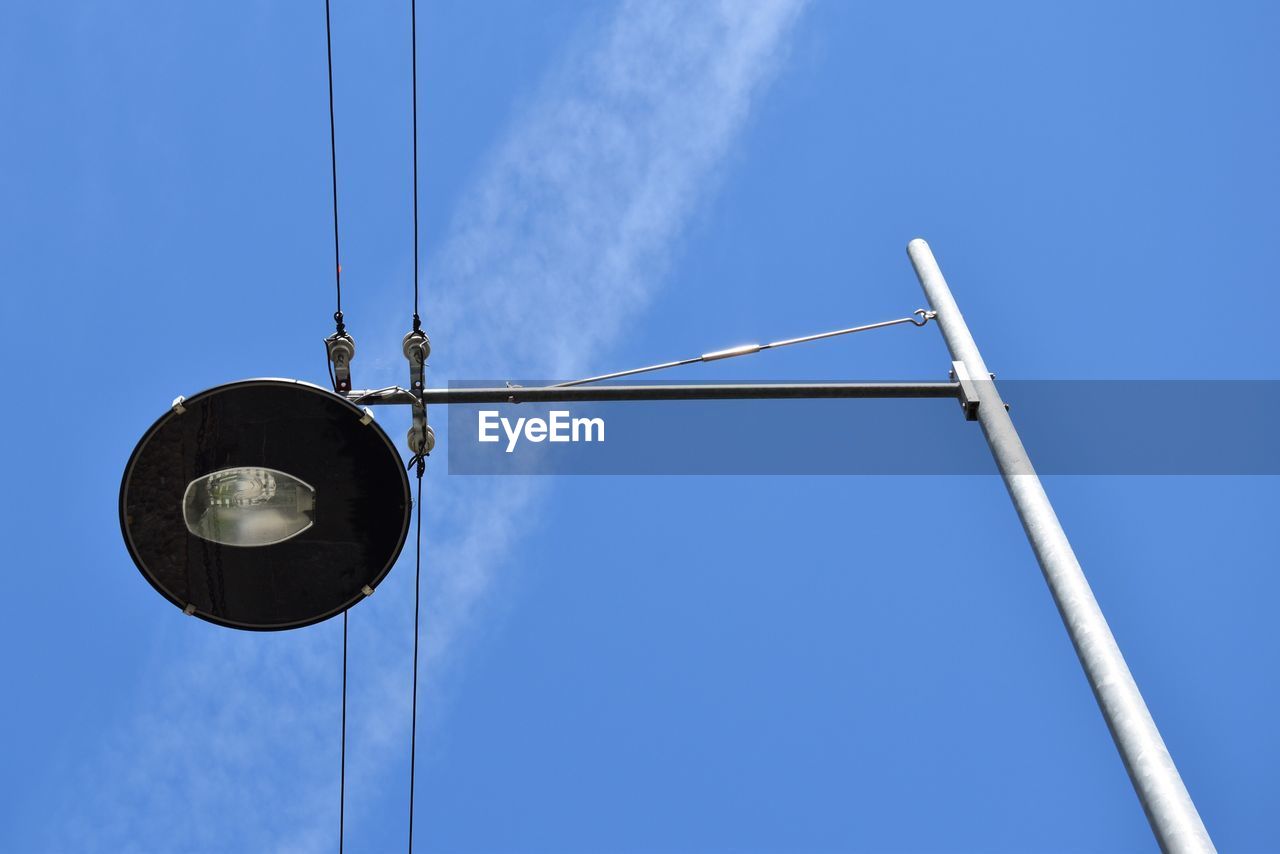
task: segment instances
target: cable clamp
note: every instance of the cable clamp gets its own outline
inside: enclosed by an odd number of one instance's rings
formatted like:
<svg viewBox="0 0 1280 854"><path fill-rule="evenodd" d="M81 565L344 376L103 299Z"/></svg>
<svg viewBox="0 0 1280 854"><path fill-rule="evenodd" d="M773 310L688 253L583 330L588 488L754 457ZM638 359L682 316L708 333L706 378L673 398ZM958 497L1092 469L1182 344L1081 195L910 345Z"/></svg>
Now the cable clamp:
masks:
<svg viewBox="0 0 1280 854"><path fill-rule="evenodd" d="M352 387L350 363L354 356L356 350L354 340L344 331L335 333L325 339L326 349L330 365L331 377L335 391L344 394L350 391Z"/></svg>
<svg viewBox="0 0 1280 854"><path fill-rule="evenodd" d="M177 414L182 414L186 412L186 409L184 405L185 400L184 396L178 395L173 401L171 405L172 410Z"/></svg>
<svg viewBox="0 0 1280 854"><path fill-rule="evenodd" d="M402 341L402 349L410 367L411 389L415 394L422 391L426 362L431 350L429 338L419 329L414 329L405 335Z"/></svg>
<svg viewBox="0 0 1280 854"><path fill-rule="evenodd" d="M410 391L415 400L412 409L412 425L408 433L407 440L408 448L413 454L409 466L417 465L417 474L420 479L426 466L424 460L434 445L434 433L427 424L427 409L421 398L425 387L425 374L426 362L431 350L429 337L419 329L415 322L415 328L405 335L402 341L403 353L409 364Z"/></svg>

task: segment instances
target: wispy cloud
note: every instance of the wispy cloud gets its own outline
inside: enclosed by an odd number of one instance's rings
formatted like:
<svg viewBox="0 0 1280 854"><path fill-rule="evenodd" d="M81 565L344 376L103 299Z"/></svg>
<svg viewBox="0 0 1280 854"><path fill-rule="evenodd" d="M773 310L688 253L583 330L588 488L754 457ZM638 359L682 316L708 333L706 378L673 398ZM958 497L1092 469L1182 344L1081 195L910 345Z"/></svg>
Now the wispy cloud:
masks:
<svg viewBox="0 0 1280 854"><path fill-rule="evenodd" d="M713 190L725 157L780 58L803 0L694 2L624 1L599 29L583 34L507 129L430 268L431 334L450 343L433 365L433 377L564 376L585 369L659 286L692 212ZM188 664L174 674L172 649L151 662L161 674L139 699L139 710L86 769L93 778L110 779L69 832L75 849L328 849L334 838L337 700L333 624L278 636L245 635L213 629L181 642ZM425 627L424 692L440 692L441 679L503 563L540 486L517 479L450 479L433 470L426 488L432 492ZM361 819L403 802L400 764L407 742L412 576L403 563L376 595L353 613L353 694L349 709L349 814L357 833Z"/></svg>
<svg viewBox="0 0 1280 854"><path fill-rule="evenodd" d="M690 213L705 195L763 83L776 66L783 40L800 9L799 1L747 2L724 0L718 3L628 2L622 5L593 48L571 55L549 78L494 156L488 174L472 194L473 204L460 212L432 293L442 298L431 310L436 333L450 337L446 366L473 376L514 371L527 376L559 376L578 370L615 337L625 316L642 307L658 283Z"/></svg>
<svg viewBox="0 0 1280 854"><path fill-rule="evenodd" d="M468 206L458 212L431 286L433 335L450 343L433 365L433 378L564 377L583 371L655 291L678 244L677 235L714 184L725 155L749 113L751 103L778 64L787 34L803 6L796 0L748 3L725 0L712 4L625 2L588 48L571 54L550 75L496 151ZM437 478L432 485L438 535L433 540L430 652L437 661L469 616L500 562L540 483Z"/></svg>

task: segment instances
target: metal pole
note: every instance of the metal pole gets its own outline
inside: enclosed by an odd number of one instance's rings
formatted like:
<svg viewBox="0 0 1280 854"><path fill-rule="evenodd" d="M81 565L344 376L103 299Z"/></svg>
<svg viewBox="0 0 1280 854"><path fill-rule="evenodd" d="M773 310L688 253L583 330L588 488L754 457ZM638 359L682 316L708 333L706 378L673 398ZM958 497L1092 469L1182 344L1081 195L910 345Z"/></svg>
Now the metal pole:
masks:
<svg viewBox="0 0 1280 854"><path fill-rule="evenodd" d="M907 251L953 359L963 363L978 389L979 405L976 414L1086 675L1157 840L1164 852L1203 852L1216 850L1151 716L1009 416L928 244L920 238L909 242Z"/></svg>

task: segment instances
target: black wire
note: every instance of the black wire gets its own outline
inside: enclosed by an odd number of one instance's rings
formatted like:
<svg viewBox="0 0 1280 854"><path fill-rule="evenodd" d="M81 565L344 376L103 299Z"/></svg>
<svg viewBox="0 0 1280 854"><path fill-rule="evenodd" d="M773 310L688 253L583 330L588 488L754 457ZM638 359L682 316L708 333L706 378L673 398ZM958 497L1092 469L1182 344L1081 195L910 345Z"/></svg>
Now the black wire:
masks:
<svg viewBox="0 0 1280 854"><path fill-rule="evenodd" d="M343 852L344 834L345 802L345 742L346 720L347 674L347 650L348 620L347 611L343 611L343 657L342 680L342 718L341 741L340 790L340 828L339 851Z"/></svg>
<svg viewBox="0 0 1280 854"><path fill-rule="evenodd" d="M420 331L421 326L419 312L419 215L418 192L418 130L417 107L416 36L416 0L410 0L411 12L411 73L413 141L412 151L413 163L413 236L414 258L414 292L413 331Z"/></svg>
<svg viewBox="0 0 1280 854"><path fill-rule="evenodd" d="M325 0L327 57L331 155L332 200L333 212L335 281L336 291L336 310L334 316L338 334L345 333L341 303L341 269L339 247L338 196L336 160L336 140L334 106L332 49L331 42L330 1Z"/></svg>
<svg viewBox="0 0 1280 854"><path fill-rule="evenodd" d="M411 727L408 850L412 854L416 773L416 736L420 627L421 551L421 507L422 479L425 467L424 456L421 448L409 463L416 466L417 479L415 517L415 593ZM410 0L411 17L412 137L414 295L412 330L419 333L421 327L419 308L420 289L419 250L418 148L416 44L416 0Z"/></svg>
<svg viewBox="0 0 1280 854"><path fill-rule="evenodd" d="M420 627L421 545L421 497L424 463L421 452L415 455L417 480L415 517L415 593L411 728L408 851L412 854L416 769L416 729ZM410 0L411 16L412 169L413 189L414 300L412 326L414 332L420 331L419 299L420 289L419 254L418 150L417 87L416 53L416 0Z"/></svg>
<svg viewBox="0 0 1280 854"><path fill-rule="evenodd" d="M345 334L341 301L341 275L336 154L336 137L335 122L330 1L325 0L326 30L326 47L330 133L331 172L336 308L334 315L337 335ZM343 617L342 676L340 765L339 853L343 852L345 836L345 749L347 698L348 652L348 613L344 609ZM326 345L326 359L333 387L337 387L333 374L331 357Z"/></svg>
<svg viewBox="0 0 1280 854"><path fill-rule="evenodd" d="M421 499L423 466L419 465L417 478L416 519L415 588L414 634L412 692L411 743L411 761L408 838L408 850L412 854L413 836L414 800L416 753L416 720L418 676L420 589L421 563Z"/></svg>

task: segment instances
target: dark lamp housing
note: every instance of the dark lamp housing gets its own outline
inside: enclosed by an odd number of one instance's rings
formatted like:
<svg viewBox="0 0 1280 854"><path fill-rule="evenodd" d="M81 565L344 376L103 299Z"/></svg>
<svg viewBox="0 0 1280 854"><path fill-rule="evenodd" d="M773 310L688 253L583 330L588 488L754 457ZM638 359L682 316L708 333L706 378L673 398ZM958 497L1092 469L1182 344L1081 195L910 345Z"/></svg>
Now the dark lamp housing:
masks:
<svg viewBox="0 0 1280 854"><path fill-rule="evenodd" d="M295 380L247 380L213 388L177 403L145 433L127 464L120 492L120 520L126 544L141 573L156 590L187 613L218 624L242 629L277 630L304 626L341 613L373 591L392 567L406 539L411 513L409 482L399 454L383 430L363 410L325 389Z"/></svg>

